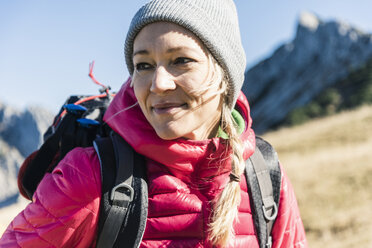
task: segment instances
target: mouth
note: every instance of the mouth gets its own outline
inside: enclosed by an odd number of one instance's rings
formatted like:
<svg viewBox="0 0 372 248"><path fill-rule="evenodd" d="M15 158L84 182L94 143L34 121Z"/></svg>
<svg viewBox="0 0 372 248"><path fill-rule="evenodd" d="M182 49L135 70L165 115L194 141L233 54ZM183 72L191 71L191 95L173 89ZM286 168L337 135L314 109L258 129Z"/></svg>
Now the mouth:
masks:
<svg viewBox="0 0 372 248"><path fill-rule="evenodd" d="M151 107L152 111L156 113L157 114L173 114L181 110L187 109L187 106L189 106L185 103L165 102L167 103L161 103L155 104Z"/></svg>

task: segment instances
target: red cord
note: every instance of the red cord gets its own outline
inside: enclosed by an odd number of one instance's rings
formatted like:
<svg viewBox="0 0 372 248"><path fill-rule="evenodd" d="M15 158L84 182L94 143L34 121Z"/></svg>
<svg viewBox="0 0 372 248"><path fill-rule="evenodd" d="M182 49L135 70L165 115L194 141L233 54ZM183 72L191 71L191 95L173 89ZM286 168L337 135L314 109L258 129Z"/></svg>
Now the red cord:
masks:
<svg viewBox="0 0 372 248"><path fill-rule="evenodd" d="M88 73L89 77L93 80L92 81L98 85L102 86L105 90L106 93L109 94L109 91L108 87L101 83L97 80L95 78L93 74L94 63L96 62L92 61L89 65L89 75Z"/></svg>
<svg viewBox="0 0 372 248"><path fill-rule="evenodd" d="M104 94L86 97L81 99L74 103L76 105L80 104L84 102L92 100L96 98L101 98L109 96L113 97L116 95L114 94L110 94L109 89L109 87L108 87L96 80L93 74L94 62L93 60L89 65L89 74L88 74L92 81L98 85L103 87L105 92L107 92ZM66 110L64 110L60 115L57 120L54 124L54 126L57 126L59 122L66 113Z"/></svg>

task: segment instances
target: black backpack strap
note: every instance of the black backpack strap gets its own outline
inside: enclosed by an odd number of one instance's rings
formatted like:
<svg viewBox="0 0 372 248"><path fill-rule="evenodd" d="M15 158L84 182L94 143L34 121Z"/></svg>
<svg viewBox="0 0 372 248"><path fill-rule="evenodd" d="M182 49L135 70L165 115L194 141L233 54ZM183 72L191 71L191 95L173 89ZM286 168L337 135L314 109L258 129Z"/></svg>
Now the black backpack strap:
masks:
<svg viewBox="0 0 372 248"><path fill-rule="evenodd" d="M254 223L255 225L260 247L271 247L272 243L271 235L271 231L277 215L280 195L281 179L281 173L278 158L276 153L270 144L258 137L256 137L256 149L254 153L246 162L246 169L245 171L247 180L248 188L250 195Z"/></svg>
<svg viewBox="0 0 372 248"><path fill-rule="evenodd" d="M144 232L147 216L148 196L145 178L144 160L118 135L114 133L109 137L96 139L94 143L101 164L102 186L101 211L100 211L97 247L121 247L124 243L126 247L137 247L141 240Z"/></svg>

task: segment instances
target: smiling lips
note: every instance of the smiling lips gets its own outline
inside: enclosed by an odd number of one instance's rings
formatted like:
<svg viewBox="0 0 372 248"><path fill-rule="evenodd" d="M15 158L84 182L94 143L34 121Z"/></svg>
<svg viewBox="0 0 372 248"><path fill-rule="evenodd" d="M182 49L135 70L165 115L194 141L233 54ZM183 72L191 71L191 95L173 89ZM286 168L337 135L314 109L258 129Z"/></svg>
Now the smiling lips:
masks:
<svg viewBox="0 0 372 248"><path fill-rule="evenodd" d="M163 103L158 103L151 106L152 110L157 114L169 114L173 113L178 110L187 108L187 104L185 103L170 102L167 102Z"/></svg>

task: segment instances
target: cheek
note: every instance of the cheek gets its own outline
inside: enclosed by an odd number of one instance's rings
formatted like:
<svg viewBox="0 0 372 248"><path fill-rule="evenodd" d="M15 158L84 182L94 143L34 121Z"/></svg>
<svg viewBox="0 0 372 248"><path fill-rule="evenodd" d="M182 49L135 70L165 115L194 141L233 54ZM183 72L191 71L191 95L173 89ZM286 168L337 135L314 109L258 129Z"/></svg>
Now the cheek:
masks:
<svg viewBox="0 0 372 248"><path fill-rule="evenodd" d="M200 98L202 91L201 91L206 83L206 81L203 76L202 78L200 75L196 75L190 76L187 75L187 76L180 78L178 80L180 88L182 88L183 92L192 99L195 99L193 100Z"/></svg>
<svg viewBox="0 0 372 248"><path fill-rule="evenodd" d="M133 79L133 87L134 93L141 108L144 113L144 111L145 105L148 94L148 91L146 85L141 82L141 81Z"/></svg>
<svg viewBox="0 0 372 248"><path fill-rule="evenodd" d="M137 76L134 73L132 80L132 84L134 92L137 98L137 100L140 100L144 94L145 92L145 81L143 77Z"/></svg>
<svg viewBox="0 0 372 248"><path fill-rule="evenodd" d="M203 93L205 88L209 85L211 78L208 67L206 66L199 66L201 67L197 69L199 70L194 71L191 73L183 75L179 78L179 81L182 82L182 87L187 94L192 95L199 96Z"/></svg>
<svg viewBox="0 0 372 248"><path fill-rule="evenodd" d="M133 79L133 86L132 86L136 97L138 101L139 99L140 101L141 89L138 84L139 83L136 83Z"/></svg>

